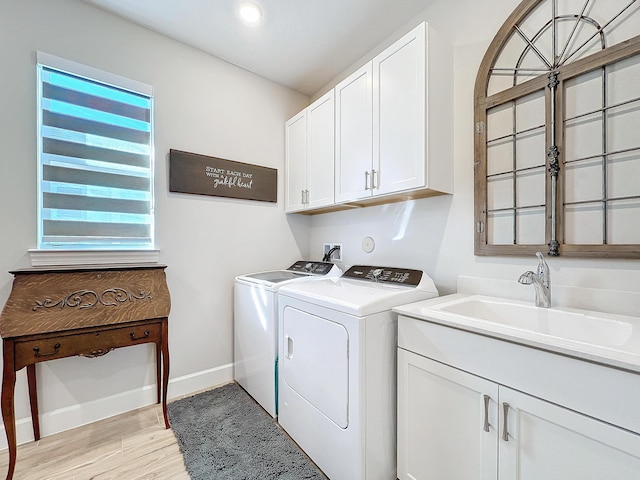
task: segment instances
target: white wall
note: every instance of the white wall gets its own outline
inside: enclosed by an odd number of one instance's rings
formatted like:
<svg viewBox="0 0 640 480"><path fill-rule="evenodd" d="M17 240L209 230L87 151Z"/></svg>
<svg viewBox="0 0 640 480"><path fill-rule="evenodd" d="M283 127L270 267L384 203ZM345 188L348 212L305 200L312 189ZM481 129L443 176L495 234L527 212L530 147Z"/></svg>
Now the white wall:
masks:
<svg viewBox="0 0 640 480"><path fill-rule="evenodd" d="M232 379L232 288L234 275L264 269L280 268L308 254L308 217L283 215L284 121L308 104L308 98L201 52L134 25L77 0L0 0L0 61L2 72L0 131L0 226L0 306L10 294L12 277L7 270L30 266L27 250L36 246L36 75L35 52L39 50L153 85L155 98L156 210L156 236L161 262L167 264L167 278L172 297L170 324L171 381L168 396L173 397ZM98 359L71 358L38 365L43 435L154 402L155 395L154 347L142 346L118 350ZM278 168L278 204L168 193L168 150L172 148ZM19 423L19 442L31 437L24 371L19 373L16 391L16 412Z"/></svg>
<svg viewBox="0 0 640 480"><path fill-rule="evenodd" d="M456 1L437 0L386 44L425 18L455 46L454 163L455 195L310 217L283 214L284 121L308 104L309 99L205 54L124 21L76 0L0 0L0 62L2 69L0 132L0 226L0 305L9 296L12 278L6 271L30 265L26 250L36 245L36 102L35 51L40 50L153 85L155 92L156 187L157 239L172 295L170 326L171 375L169 397L203 388L231 378L232 344L232 278L239 273L281 267L303 257L321 257L323 241L343 242L345 264L380 264L423 268L433 276L442 293L455 292L458 274L515 280L522 271L535 266L535 258L479 257L473 256L473 137L472 92L477 68L491 38L519 0ZM115 351L98 359L71 358L38 365L43 435L153 402L155 393L152 347L143 346ZM168 193L167 154L170 147L279 169L278 205ZM640 272L638 261L569 259L550 259L554 284L638 291ZM16 392L19 441L29 439L30 429L24 373L20 371ZM361 239L368 234L374 237L377 247L371 255L361 251ZM380 45L367 59L387 45Z"/></svg>
<svg viewBox="0 0 640 480"><path fill-rule="evenodd" d="M343 262L348 265L357 264L372 264L410 267L424 269L432 276L442 294L456 292L456 277L462 275L511 280L515 283L520 273L533 268L537 262L535 257L475 257L473 252L473 88L478 67L491 40L506 18L521 1L517 0L457 1L437 0L411 22L316 94L314 98L324 92L421 20L426 20L454 46L454 151L452 160L454 165L454 195L320 215L312 217L310 237L311 256L318 256L322 251L322 242L343 242ZM640 262L635 260L570 259L562 257L547 259L552 271L552 284L640 292ZM372 235L377 246L371 254L364 253L361 248L362 237ZM520 286L524 289L531 289L530 294L533 300L532 287Z"/></svg>

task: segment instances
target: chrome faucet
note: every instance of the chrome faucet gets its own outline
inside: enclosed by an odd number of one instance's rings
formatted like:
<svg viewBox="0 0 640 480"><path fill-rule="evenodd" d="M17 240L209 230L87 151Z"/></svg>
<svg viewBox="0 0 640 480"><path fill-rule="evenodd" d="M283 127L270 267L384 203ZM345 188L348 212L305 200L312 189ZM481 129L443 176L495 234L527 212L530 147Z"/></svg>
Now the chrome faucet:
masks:
<svg viewBox="0 0 640 480"><path fill-rule="evenodd" d="M533 284L535 291L535 305L538 307L543 307L547 308L551 306L551 290L550 273L549 268L541 252L537 252L536 255L539 259L539 263L537 268L537 272L529 271L524 272L517 281L522 284Z"/></svg>

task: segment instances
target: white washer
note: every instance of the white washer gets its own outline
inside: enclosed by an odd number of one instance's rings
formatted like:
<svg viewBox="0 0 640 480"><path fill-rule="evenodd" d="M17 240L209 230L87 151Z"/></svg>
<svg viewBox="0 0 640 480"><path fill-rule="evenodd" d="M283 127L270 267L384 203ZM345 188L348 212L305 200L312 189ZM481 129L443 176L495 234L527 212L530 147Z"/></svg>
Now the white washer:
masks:
<svg viewBox="0 0 640 480"><path fill-rule="evenodd" d="M234 292L234 379L274 418L277 414L277 348L278 342L277 327L277 293L280 287L296 282L340 275L341 270L331 262L298 261L286 269L253 273L236 277Z"/></svg>
<svg viewBox="0 0 640 480"><path fill-rule="evenodd" d="M279 370L279 423L331 480L396 480L396 373L397 315L391 311L392 307L438 296L437 290L431 278L421 271L386 267L353 266L340 277L284 286L279 292L280 365Z"/></svg>

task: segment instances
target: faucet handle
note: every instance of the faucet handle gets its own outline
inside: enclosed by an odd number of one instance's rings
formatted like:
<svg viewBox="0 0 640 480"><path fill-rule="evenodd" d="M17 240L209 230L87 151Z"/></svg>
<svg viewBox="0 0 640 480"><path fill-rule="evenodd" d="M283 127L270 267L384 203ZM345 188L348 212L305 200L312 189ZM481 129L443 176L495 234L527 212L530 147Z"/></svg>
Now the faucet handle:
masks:
<svg viewBox="0 0 640 480"><path fill-rule="evenodd" d="M522 284L527 285L533 284L533 281L532 276L535 275L533 271L525 271L518 279L518 283Z"/></svg>

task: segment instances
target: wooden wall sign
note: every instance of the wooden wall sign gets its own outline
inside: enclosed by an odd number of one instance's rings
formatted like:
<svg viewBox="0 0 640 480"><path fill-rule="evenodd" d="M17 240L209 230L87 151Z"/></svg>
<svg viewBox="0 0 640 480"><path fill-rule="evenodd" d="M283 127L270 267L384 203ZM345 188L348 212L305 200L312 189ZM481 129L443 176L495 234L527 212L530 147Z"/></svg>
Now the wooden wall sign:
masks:
<svg viewBox="0 0 640 480"><path fill-rule="evenodd" d="M171 149L169 157L170 166L169 177L169 191L176 192L225 197L270 202L277 202L277 169L265 167Z"/></svg>

